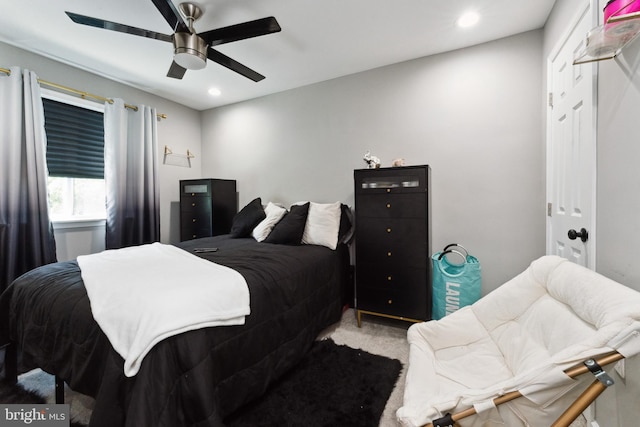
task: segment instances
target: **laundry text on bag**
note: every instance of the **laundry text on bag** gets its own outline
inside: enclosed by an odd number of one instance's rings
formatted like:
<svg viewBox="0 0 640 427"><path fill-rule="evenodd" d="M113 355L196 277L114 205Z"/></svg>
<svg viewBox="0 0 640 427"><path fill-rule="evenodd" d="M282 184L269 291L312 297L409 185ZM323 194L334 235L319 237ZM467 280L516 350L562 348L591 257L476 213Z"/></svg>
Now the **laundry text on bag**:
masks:
<svg viewBox="0 0 640 427"><path fill-rule="evenodd" d="M446 305L446 314L448 315L456 311L460 308L460 290L459 292L460 283L446 282L446 299L445 297Z"/></svg>

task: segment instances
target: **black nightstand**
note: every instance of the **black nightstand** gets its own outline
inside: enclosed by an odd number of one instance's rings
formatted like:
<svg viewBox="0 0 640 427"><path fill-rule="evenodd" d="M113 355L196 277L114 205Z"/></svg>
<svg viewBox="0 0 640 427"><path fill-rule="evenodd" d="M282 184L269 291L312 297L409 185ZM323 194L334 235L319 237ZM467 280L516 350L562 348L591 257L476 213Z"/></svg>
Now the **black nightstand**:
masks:
<svg viewBox="0 0 640 427"><path fill-rule="evenodd" d="M362 313L415 322L429 320L431 316L431 283L430 168L426 166L415 166L354 170L355 190L356 242L356 310L359 327Z"/></svg>
<svg viewBox="0 0 640 427"><path fill-rule="evenodd" d="M210 179L200 179L196 180L180 180L180 237L181 241L230 233L233 218L237 212L236 180Z"/></svg>

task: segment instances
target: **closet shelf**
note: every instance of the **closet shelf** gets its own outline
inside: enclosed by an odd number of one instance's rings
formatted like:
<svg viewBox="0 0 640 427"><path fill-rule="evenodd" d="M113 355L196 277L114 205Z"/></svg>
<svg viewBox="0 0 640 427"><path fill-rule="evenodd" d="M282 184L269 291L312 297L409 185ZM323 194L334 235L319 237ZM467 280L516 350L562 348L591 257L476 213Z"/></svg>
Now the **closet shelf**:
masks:
<svg viewBox="0 0 640 427"><path fill-rule="evenodd" d="M604 24L594 28L587 34L585 46L574 58L574 65L604 60L613 59L619 54L625 46L635 39L640 32L640 11L628 14L613 16Z"/></svg>

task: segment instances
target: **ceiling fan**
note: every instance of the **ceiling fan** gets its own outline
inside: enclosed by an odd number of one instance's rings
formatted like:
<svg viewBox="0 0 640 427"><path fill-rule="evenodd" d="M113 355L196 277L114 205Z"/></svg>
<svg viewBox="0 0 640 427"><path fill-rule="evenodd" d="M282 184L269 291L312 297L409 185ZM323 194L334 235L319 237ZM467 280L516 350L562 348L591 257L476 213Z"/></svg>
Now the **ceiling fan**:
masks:
<svg viewBox="0 0 640 427"><path fill-rule="evenodd" d="M197 4L188 2L179 4L180 10L186 19L186 24L181 15L170 0L151 0L173 30L173 34L169 35L100 19L69 12L65 12L74 22L81 24L174 43L174 57L167 76L173 78L182 79L187 69L197 70L206 67L206 58L219 64L256 82L266 77L214 49L213 47L222 44L264 35L281 31L281 28L274 17L268 17L212 30L196 34L192 24L202 16L203 11Z"/></svg>

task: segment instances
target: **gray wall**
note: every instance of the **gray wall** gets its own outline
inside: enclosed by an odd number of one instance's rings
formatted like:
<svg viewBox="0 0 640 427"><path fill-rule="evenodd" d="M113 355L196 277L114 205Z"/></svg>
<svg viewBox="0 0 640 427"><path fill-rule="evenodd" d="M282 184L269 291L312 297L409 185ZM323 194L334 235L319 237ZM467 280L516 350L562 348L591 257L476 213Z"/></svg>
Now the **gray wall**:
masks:
<svg viewBox="0 0 640 427"><path fill-rule="evenodd" d="M640 265L636 258L633 236L640 232L640 217L636 214L640 208L640 172L636 159L640 157L640 143L638 130L635 126L640 109L640 41L636 40L624 50L623 55L616 60L602 61L597 64L598 80L597 103L598 115L597 130L597 249L596 271L632 288L640 291ZM595 408L596 419L601 427L625 427L636 426L640 417L638 402L640 395L640 358L636 357L626 361L626 379L621 379L612 369L608 370L616 381L616 385L605 391L597 401ZM584 4L589 4L589 0L558 0L545 29L544 60L566 30L567 23L574 21L576 11ZM602 24L602 9L607 1L602 0L594 6Z"/></svg>
<svg viewBox="0 0 640 427"><path fill-rule="evenodd" d="M598 249L597 269L600 273L640 291L640 264L637 258L635 241L640 232L640 169L637 164L640 157L640 141L637 125L640 112L640 43L636 41L626 49L621 60L608 61L599 65L598 142L597 227ZM625 362L627 375L625 382L619 381L613 390L607 394L602 405L597 406L598 419L610 420L611 424L602 421L600 425L637 426L640 418L640 358L636 357Z"/></svg>
<svg viewBox="0 0 640 427"><path fill-rule="evenodd" d="M640 131L637 125L640 112L640 42L636 40L624 50L622 55L615 60L604 61L599 64L598 101L598 208L597 212L598 224L598 270L616 280L640 291L640 265L635 253L636 248L633 243L640 232L640 169L637 162L640 157Z"/></svg>
<svg viewBox="0 0 640 427"><path fill-rule="evenodd" d="M200 153L201 133L199 112L168 100L101 77L0 42L0 67L6 68L18 66L35 71L40 79L60 84L109 98L122 98L127 104L143 104L156 107L158 112L167 114L168 118L158 122L159 154L159 171L161 210L161 241L171 243L179 241L179 231L177 203L179 199L179 187L178 183L179 179L199 178L201 174L200 162L201 158ZM83 228L75 231L72 239L61 235L57 242L61 259L75 258L75 256L90 249L67 247L66 243L94 240L94 231ZM162 154L164 145L171 147L175 153L185 153L188 148L198 156L192 162L192 169L162 164ZM66 228L65 234L72 229Z"/></svg>
<svg viewBox="0 0 640 427"><path fill-rule="evenodd" d="M434 252L452 241L462 244L481 260L484 292L495 288L525 268L535 258L544 254L544 144L541 122L542 77L540 64L542 51L542 30L527 33L470 48L393 65L249 101L202 112L202 169L205 176L237 179L241 207L255 197L287 204L302 200L325 202L340 201L354 205L353 169L366 167L361 156L369 150L381 159L383 166L390 166L394 158L404 158L409 165L428 164L432 167L433 238Z"/></svg>
<svg viewBox="0 0 640 427"><path fill-rule="evenodd" d="M637 126L640 112L640 42L636 40L624 50L623 55L615 60L600 62L599 67L598 94L598 132L597 227L598 249L597 270L607 276L640 291L640 265L636 256L635 236L640 232L640 169L637 162L640 157L640 133ZM614 389L596 406L597 418L602 419L601 426L637 426L640 418L640 358L636 357L625 362L627 375L625 381L618 381Z"/></svg>

